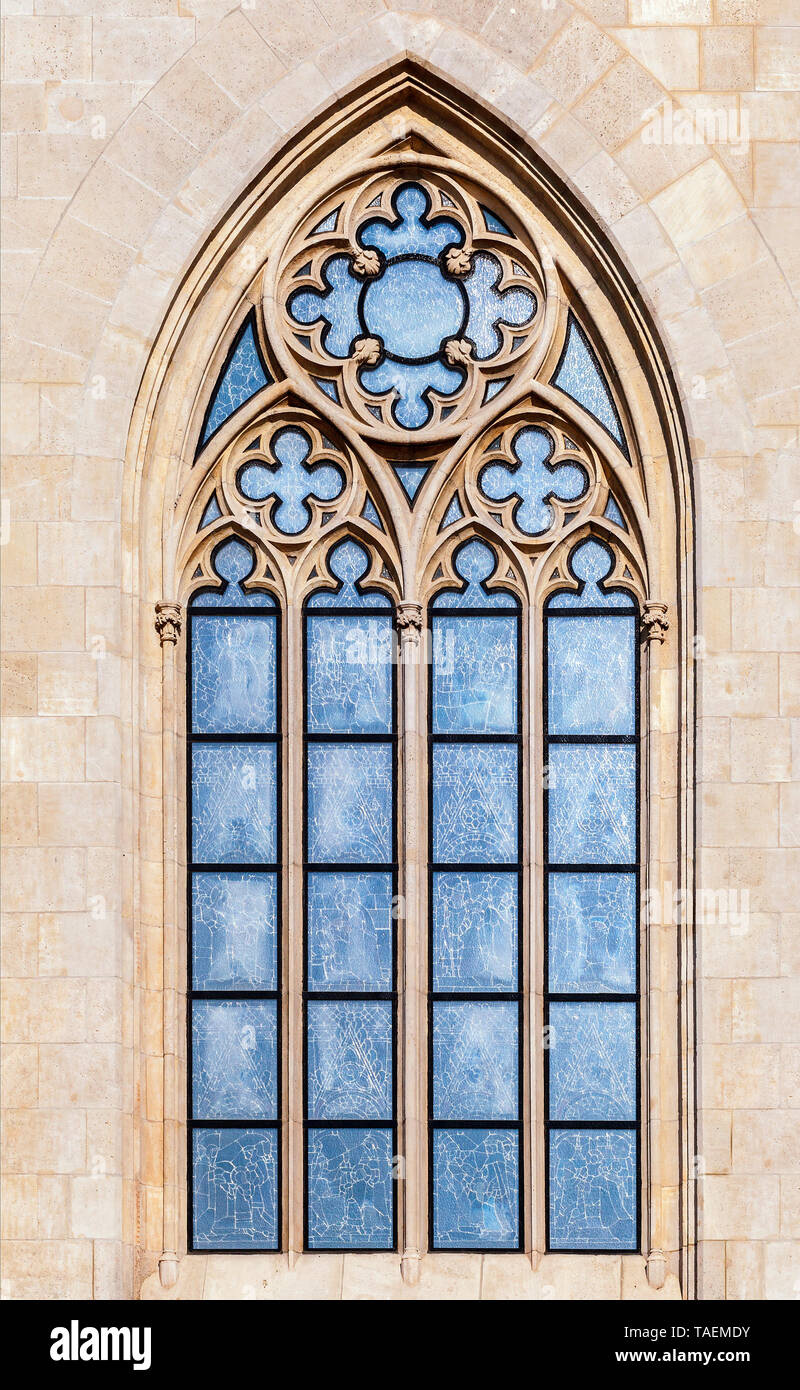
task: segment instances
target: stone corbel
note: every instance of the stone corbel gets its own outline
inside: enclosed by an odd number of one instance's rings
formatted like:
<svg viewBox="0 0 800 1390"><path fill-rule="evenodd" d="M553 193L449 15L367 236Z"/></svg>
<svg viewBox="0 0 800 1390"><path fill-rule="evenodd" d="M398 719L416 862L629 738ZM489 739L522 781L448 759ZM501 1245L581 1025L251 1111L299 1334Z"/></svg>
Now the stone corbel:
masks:
<svg viewBox="0 0 800 1390"><path fill-rule="evenodd" d="M656 642L663 644L669 627L668 608L667 604L659 601L648 601L644 603L641 619L640 632L642 641L647 643Z"/></svg>
<svg viewBox="0 0 800 1390"><path fill-rule="evenodd" d="M182 610L180 605L175 601L160 600L155 605L155 625L162 647L166 643L176 644L181 634L182 624Z"/></svg>
<svg viewBox="0 0 800 1390"><path fill-rule="evenodd" d="M665 1252L659 1249L654 1249L648 1254L646 1265L648 1283L652 1288L661 1289L666 1281L666 1257Z"/></svg>

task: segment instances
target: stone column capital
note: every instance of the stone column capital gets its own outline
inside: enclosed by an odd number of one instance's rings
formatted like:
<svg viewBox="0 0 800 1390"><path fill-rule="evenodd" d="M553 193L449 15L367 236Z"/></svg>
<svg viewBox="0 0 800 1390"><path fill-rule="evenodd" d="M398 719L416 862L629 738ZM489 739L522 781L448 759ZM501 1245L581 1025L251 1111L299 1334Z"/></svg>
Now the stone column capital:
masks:
<svg viewBox="0 0 800 1390"><path fill-rule="evenodd" d="M640 634L643 642L650 643L655 641L664 644L669 626L668 607L666 603L658 601L646 601L643 606L640 627Z"/></svg>
<svg viewBox="0 0 800 1390"><path fill-rule="evenodd" d="M155 604L155 625L162 647L167 643L176 644L181 634L183 616L181 607L176 601L161 600Z"/></svg>

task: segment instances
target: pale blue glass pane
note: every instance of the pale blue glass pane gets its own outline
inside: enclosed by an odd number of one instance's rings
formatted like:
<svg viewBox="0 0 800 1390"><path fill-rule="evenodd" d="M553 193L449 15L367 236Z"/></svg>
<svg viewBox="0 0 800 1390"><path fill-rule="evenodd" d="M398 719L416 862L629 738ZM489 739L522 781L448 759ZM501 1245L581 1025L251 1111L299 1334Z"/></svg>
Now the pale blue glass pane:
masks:
<svg viewBox="0 0 800 1390"><path fill-rule="evenodd" d="M307 885L307 911L308 988L315 991L334 990L390 991L392 987L393 887L390 873L348 872L344 873L309 873Z"/></svg>
<svg viewBox="0 0 800 1390"><path fill-rule="evenodd" d="M197 863L267 863L276 861L276 817L277 755L275 745L241 744L194 745L192 753L192 860Z"/></svg>
<svg viewBox="0 0 800 1390"><path fill-rule="evenodd" d="M514 733L517 728L517 619L491 615L486 617L435 617L433 624L433 731L439 733Z"/></svg>
<svg viewBox="0 0 800 1390"><path fill-rule="evenodd" d="M221 513L217 499L216 494L213 494L208 503L202 515L198 530L203 529L214 521L221 517Z"/></svg>
<svg viewBox="0 0 800 1390"><path fill-rule="evenodd" d="M481 206L481 210L487 230L501 235L512 236L512 233L505 223L495 214L485 207Z"/></svg>
<svg viewBox="0 0 800 1390"><path fill-rule="evenodd" d="M428 421L432 413L428 398L430 391L446 397L453 394L460 388L465 378L465 372L447 366L438 358L429 362L407 363L388 357L374 368L362 368L359 374L360 384L373 395L381 395L393 391L391 410L396 423L403 428L412 429L422 428Z"/></svg>
<svg viewBox="0 0 800 1390"><path fill-rule="evenodd" d="M512 450L519 463L513 470L507 463L490 464L482 469L479 480L480 489L488 499L501 502L515 495L520 499L514 510L514 524L526 534L538 534L548 529L554 521L554 511L545 499L552 495L564 501L574 501L586 492L587 475L578 464L560 463L552 469L546 464L553 450L553 441L543 429L528 427L519 432L512 442Z"/></svg>
<svg viewBox="0 0 800 1390"><path fill-rule="evenodd" d="M377 218L364 226L359 233L359 241L362 245L377 248L388 258L404 255L423 255L435 258L448 246L462 244L464 233L457 223L446 216L430 216L430 200L421 185L409 184L401 188L392 199L393 218L391 224L386 217Z"/></svg>
<svg viewBox="0 0 800 1390"><path fill-rule="evenodd" d="M568 1003L552 1002L550 1006L549 1061L550 1118L554 1120L634 1120L636 1116L636 1014L634 1003Z"/></svg>
<svg viewBox="0 0 800 1390"><path fill-rule="evenodd" d="M308 1241L310 1249L391 1249L393 1245L393 1135L390 1129L310 1129L307 1134Z"/></svg>
<svg viewBox="0 0 800 1390"><path fill-rule="evenodd" d="M392 749L390 745L310 744L307 751L308 763L308 858L311 863L390 863L392 859Z"/></svg>
<svg viewBox="0 0 800 1390"><path fill-rule="evenodd" d="M497 566L497 560L493 551L481 541L473 540L461 546L456 553L454 565L457 575L466 582L463 591L447 590L441 592L435 597L432 607L437 608L457 609L473 607L514 609L518 608L518 602L513 595L503 590L486 588L484 581L492 575Z"/></svg>
<svg viewBox="0 0 800 1390"><path fill-rule="evenodd" d="M271 521L283 534L298 534L310 523L312 513L306 499L313 497L322 501L331 501L341 494L344 479L340 469L333 464L320 461L309 467L305 462L311 451L311 441L304 431L288 427L272 438L271 449L278 466L270 468L260 463L247 464L238 473L237 484L242 495L251 500L261 502L274 495L280 501L271 513Z"/></svg>
<svg viewBox="0 0 800 1390"><path fill-rule="evenodd" d="M605 546L593 540L587 540L575 547L570 554L568 563L570 571L582 584L581 592L561 591L552 596L548 604L549 609L600 607L619 608L633 610L634 605L630 595L620 590L603 591L599 582L606 579L613 567L613 556Z"/></svg>
<svg viewBox="0 0 800 1390"><path fill-rule="evenodd" d="M437 1002L433 1006L433 1073L434 1095L433 1111L435 1119L509 1120L518 1118L518 1005L510 1002Z"/></svg>
<svg viewBox="0 0 800 1390"><path fill-rule="evenodd" d="M274 1130L237 1128L213 1129L194 1129L192 1137L193 1163L193 1244L195 1248L224 1249L278 1249L278 1136Z"/></svg>
<svg viewBox="0 0 800 1390"><path fill-rule="evenodd" d="M319 1120L387 1120L392 1118L392 1005L390 1001L314 1001L307 1003L307 1050L308 1118Z"/></svg>
<svg viewBox="0 0 800 1390"><path fill-rule="evenodd" d="M446 511L439 529L443 530L462 518L464 514L459 499L457 492L453 496Z"/></svg>
<svg viewBox="0 0 800 1390"><path fill-rule="evenodd" d="M496 990L512 992L517 989L518 919L518 880L515 873L498 874L469 871L435 873L433 877L433 990L445 992L487 991Z"/></svg>
<svg viewBox="0 0 800 1390"><path fill-rule="evenodd" d="M633 616L596 617L576 615L562 618L550 617L548 623L548 702L549 732L553 734L633 734L635 730L635 691L636 630Z"/></svg>
<svg viewBox="0 0 800 1390"><path fill-rule="evenodd" d="M195 615L192 622L192 672L191 707L193 732L218 732L274 732L276 728L276 618L270 614L230 617L221 613L213 616Z"/></svg>
<svg viewBox="0 0 800 1390"><path fill-rule="evenodd" d="M216 549L213 555L214 570L225 582L222 591L201 590L193 595L190 606L203 608L212 607L239 607L275 608L274 599L263 590L244 591L240 583L251 574L255 565L255 557L251 548L233 537Z"/></svg>
<svg viewBox="0 0 800 1390"><path fill-rule="evenodd" d="M627 530L626 524L618 505L614 499L613 495L609 494L607 504L603 515L608 519L612 521L623 529Z"/></svg>
<svg viewBox="0 0 800 1390"><path fill-rule="evenodd" d="M466 322L467 300L460 282L444 277L437 263L413 259L388 264L380 277L368 283L363 303L363 316L369 335L380 339L388 354L396 358L418 360L436 355L447 338L461 336Z"/></svg>
<svg viewBox="0 0 800 1390"><path fill-rule="evenodd" d="M277 968L278 893L275 873L194 873L192 880L192 981L194 990L274 990L278 989Z"/></svg>
<svg viewBox="0 0 800 1390"><path fill-rule="evenodd" d="M433 804L434 860L440 863L469 863L514 862L517 856L518 783L516 746L479 744L438 744L433 746Z"/></svg>
<svg viewBox="0 0 800 1390"><path fill-rule="evenodd" d="M394 465L394 470L407 496L412 503L429 470L429 466L418 466L414 465L402 466Z"/></svg>
<svg viewBox="0 0 800 1390"><path fill-rule="evenodd" d="M433 1223L434 1245L439 1248L462 1249L517 1248L519 1243L519 1139L516 1131L483 1129L433 1131Z"/></svg>
<svg viewBox="0 0 800 1390"><path fill-rule="evenodd" d="M193 1117L199 1119L275 1119L277 1115L277 1000L194 1000L192 1007L192 1081Z"/></svg>
<svg viewBox="0 0 800 1390"><path fill-rule="evenodd" d="M322 336L323 346L328 354L337 358L349 357L352 341L362 334L357 311L357 303L363 282L350 273L350 255L335 255L325 263L322 274L327 288L321 294L317 289L299 290L290 296L287 307L292 318L299 323L311 325L323 318L325 325Z"/></svg>
<svg viewBox="0 0 800 1390"><path fill-rule="evenodd" d="M492 255L483 252L473 254L473 271L465 278L464 285L469 302L469 315L467 335L475 345L475 358L484 360L496 354L501 347L502 338L495 325L500 323L512 326L520 326L531 321L536 313L536 299L529 291L520 287L510 287L502 291L497 288L502 275L502 264Z"/></svg>
<svg viewBox="0 0 800 1390"><path fill-rule="evenodd" d="M273 379L265 372L256 347L252 321L248 322L234 349L233 353L215 390L202 438L202 444L245 402Z"/></svg>
<svg viewBox="0 0 800 1390"><path fill-rule="evenodd" d="M579 1130L550 1131L550 1248L555 1249L580 1250L633 1250L637 1243L636 1193L637 1173L635 1131Z"/></svg>
<svg viewBox="0 0 800 1390"><path fill-rule="evenodd" d="M570 314L564 355L552 383L578 403L600 422L625 451L624 439L618 415L598 361L574 318Z"/></svg>
<svg viewBox="0 0 800 1390"><path fill-rule="evenodd" d="M576 864L587 863L630 864L636 860L636 760L634 746L584 745L551 745L549 752L549 849L551 862Z"/></svg>
<svg viewBox="0 0 800 1390"><path fill-rule="evenodd" d="M371 499L367 497L361 516L382 531L384 529L381 522L380 517Z"/></svg>
<svg viewBox="0 0 800 1390"><path fill-rule="evenodd" d="M328 555L328 568L339 584L337 591L321 590L311 596L308 602L309 608L344 607L392 607L387 596L376 591L359 592L357 585L369 569L369 556L362 546L351 540L340 542Z"/></svg>
<svg viewBox="0 0 800 1390"><path fill-rule="evenodd" d="M550 991L557 993L577 992L592 993L634 992L636 985L636 874L590 873L553 873L549 875L549 934L548 943Z"/></svg>
<svg viewBox="0 0 800 1390"><path fill-rule="evenodd" d="M392 730L393 639L394 633L391 615L384 617L355 617L331 616L309 617L307 621L307 695L309 732L386 733Z"/></svg>

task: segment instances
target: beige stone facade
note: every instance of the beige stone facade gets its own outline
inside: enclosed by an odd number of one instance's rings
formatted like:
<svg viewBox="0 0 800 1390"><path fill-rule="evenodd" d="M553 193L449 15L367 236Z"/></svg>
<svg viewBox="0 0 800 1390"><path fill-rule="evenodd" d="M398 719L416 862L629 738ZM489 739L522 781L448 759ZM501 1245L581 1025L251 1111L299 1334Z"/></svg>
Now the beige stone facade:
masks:
<svg viewBox="0 0 800 1390"><path fill-rule="evenodd" d="M798 250L800 243L800 17L791 0L345 0L254 0L236 9L215 1L125 0L114 6L11 0L4 19L3 772L3 1295L12 1298L795 1298L800 1287L798 1144L800 1002L798 797L800 518ZM523 1255L425 1254L419 1019L424 985L412 866L403 1023L406 1178L399 1254L302 1255L301 1223L289 1204L283 1255L185 1254L185 965L181 613L209 551L196 529L206 483L238 444L233 424L200 480L192 468L201 415L247 303L268 304L285 237L342 179L385 166L388 151L497 190L536 246L552 311L550 349L569 305L588 315L624 399L638 455L629 477L597 428L577 437L598 477L596 503L618 471L631 534L616 538L622 574L650 613L644 659L647 889L659 899L643 941L645 1155L640 1255L545 1255L541 1216L540 1057L531 1045L528 1098L534 1184ZM449 552L435 550L441 490L426 523L390 507L393 547L369 536L399 603L420 604ZM404 675L404 797L410 844L422 799L415 739L425 683ZM535 684L541 602L565 536L515 576L529 611L530 684ZM308 584L314 556L272 546L273 579L290 612ZM530 849L529 1009L535 1022L541 983L534 812ZM512 406L555 412L545 341ZM438 466L467 492L482 416ZM373 455L339 419L356 497ZM571 539L603 527L595 506L569 520ZM282 360L298 410L314 408L301 375ZM295 1114L285 1142L290 1183L298 1164ZM290 1081L300 1062L295 1028L284 1061ZM479 524L503 547L503 523L486 516Z"/></svg>

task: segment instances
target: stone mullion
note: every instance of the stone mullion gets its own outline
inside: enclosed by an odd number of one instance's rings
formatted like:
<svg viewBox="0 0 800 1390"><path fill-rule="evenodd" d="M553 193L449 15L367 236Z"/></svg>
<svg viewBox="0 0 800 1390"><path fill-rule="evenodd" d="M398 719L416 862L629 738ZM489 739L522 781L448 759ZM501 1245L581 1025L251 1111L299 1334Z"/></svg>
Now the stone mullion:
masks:
<svg viewBox="0 0 800 1390"><path fill-rule="evenodd" d="M403 1278L407 1284L417 1284L421 1257L426 1245L427 1166L425 1148L427 1096L426 1038L425 1033L427 976L425 942L427 843L426 808L426 728L423 692L424 670L422 632L422 610L419 604L406 602L398 607L401 731L400 894L404 909L398 923L399 1049L401 1142L404 1164L398 1195L401 1205L400 1234Z"/></svg>
<svg viewBox="0 0 800 1390"><path fill-rule="evenodd" d="M284 1172L283 1177L284 1231L291 1264L304 1248L303 1010L304 877L303 872L304 821L303 672L303 614L295 604L286 611L283 671L283 749L284 763L283 810L284 843L282 948L283 974L283 1068Z"/></svg>

